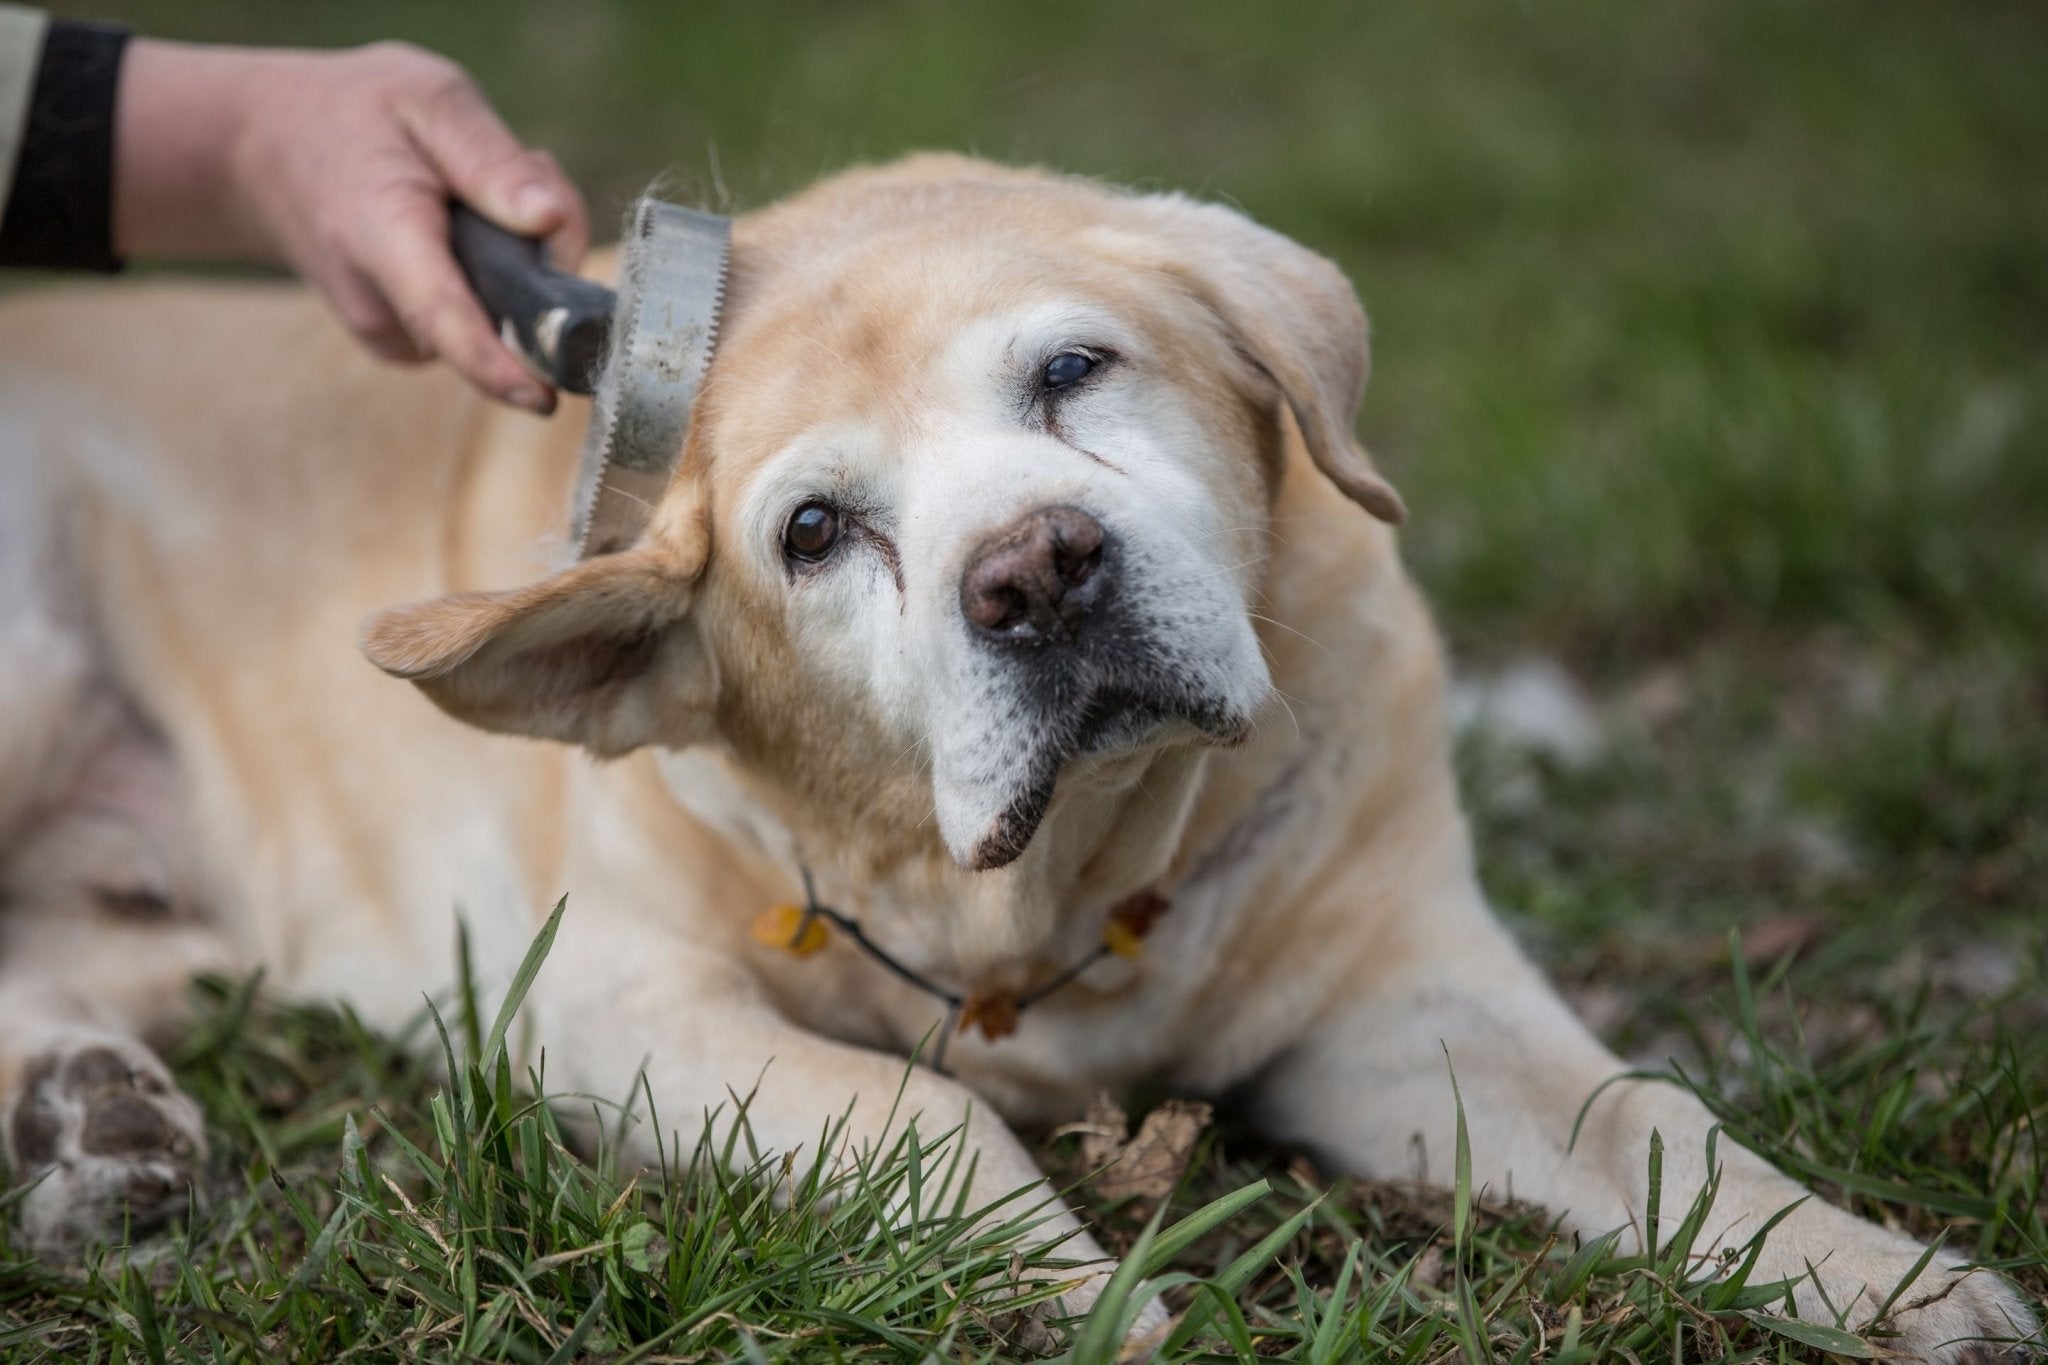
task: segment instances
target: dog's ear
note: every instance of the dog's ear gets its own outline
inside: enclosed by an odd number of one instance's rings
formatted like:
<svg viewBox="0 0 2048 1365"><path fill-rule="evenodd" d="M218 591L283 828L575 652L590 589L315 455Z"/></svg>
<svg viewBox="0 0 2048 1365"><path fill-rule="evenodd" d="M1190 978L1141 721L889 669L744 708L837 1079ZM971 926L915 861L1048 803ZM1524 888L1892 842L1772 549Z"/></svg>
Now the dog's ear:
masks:
<svg viewBox="0 0 2048 1365"><path fill-rule="evenodd" d="M1367 321L1348 279L1332 262L1230 209L1170 194L1146 196L1136 201L1149 218L1148 227L1174 249L1168 266L1225 325L1241 353L1273 379L1290 407L1314 464L1345 494L1378 519L1396 525L1407 515L1401 496L1374 468L1352 431L1369 369Z"/></svg>
<svg viewBox="0 0 2048 1365"><path fill-rule="evenodd" d="M681 746L710 736L716 672L689 613L703 559L643 544L642 548L596 557L535 584L510 591L461 593L377 613L365 623L361 642L368 658L386 672L413 681L443 710L483 729L567 741L611 757L650 743Z"/></svg>

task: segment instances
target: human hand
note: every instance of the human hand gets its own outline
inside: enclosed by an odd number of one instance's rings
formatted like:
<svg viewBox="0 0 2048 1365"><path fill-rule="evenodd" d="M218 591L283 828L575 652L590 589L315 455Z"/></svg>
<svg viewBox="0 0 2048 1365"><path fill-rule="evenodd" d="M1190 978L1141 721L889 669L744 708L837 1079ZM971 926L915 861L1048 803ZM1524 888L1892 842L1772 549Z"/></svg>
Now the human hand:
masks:
<svg viewBox="0 0 2048 1365"><path fill-rule="evenodd" d="M237 255L282 260L310 281L354 334L378 355L403 362L441 358L487 395L544 413L554 406L554 392L500 342L449 251L447 204L452 196L515 233L546 238L555 264L572 269L587 247L587 218L579 195L547 152L527 149L505 128L467 73L445 58L396 42L334 52L209 47L136 40L125 58L117 116L114 223L116 250L137 255Z"/></svg>

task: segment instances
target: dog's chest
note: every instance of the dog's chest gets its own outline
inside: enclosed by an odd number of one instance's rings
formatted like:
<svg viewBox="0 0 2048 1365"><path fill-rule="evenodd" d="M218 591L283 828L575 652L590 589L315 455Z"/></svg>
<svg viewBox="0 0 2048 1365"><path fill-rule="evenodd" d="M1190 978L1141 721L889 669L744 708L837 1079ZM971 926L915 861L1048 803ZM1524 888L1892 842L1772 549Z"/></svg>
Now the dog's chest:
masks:
<svg viewBox="0 0 2048 1365"><path fill-rule="evenodd" d="M1241 904L1243 885L1212 866L1160 897L1149 923L1123 906L1076 916L1046 947L989 980L964 980L922 957L891 964L862 947L856 934L831 926L802 955L758 939L748 947L750 961L785 1016L829 1037L937 1063L990 1100L1012 1121L1041 1124L1073 1118L1098 1093L1121 1094L1145 1084L1200 1085L1219 1040L1202 1020L1213 1012L1207 990ZM890 939L860 922L860 931L889 949Z"/></svg>

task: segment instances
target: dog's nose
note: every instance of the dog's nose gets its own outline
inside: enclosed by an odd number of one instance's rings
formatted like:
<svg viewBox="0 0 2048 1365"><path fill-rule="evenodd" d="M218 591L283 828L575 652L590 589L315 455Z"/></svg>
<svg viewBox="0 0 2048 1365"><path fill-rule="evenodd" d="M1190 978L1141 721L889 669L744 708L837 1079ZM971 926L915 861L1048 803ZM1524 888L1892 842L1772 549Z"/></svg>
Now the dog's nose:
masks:
<svg viewBox="0 0 2048 1365"><path fill-rule="evenodd" d="M1067 642L1076 637L1083 617L1105 591L1104 528L1094 518L1074 507L1059 506L1037 509L981 546L972 557L960 585L962 610L972 628L984 638L1008 643L1039 644Z"/></svg>

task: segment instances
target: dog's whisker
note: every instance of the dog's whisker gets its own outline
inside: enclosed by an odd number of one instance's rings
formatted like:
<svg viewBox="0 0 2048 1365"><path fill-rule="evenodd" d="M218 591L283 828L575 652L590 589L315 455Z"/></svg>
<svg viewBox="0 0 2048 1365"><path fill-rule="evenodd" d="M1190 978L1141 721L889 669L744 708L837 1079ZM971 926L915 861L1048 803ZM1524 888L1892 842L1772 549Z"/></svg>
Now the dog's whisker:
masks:
<svg viewBox="0 0 2048 1365"><path fill-rule="evenodd" d="M1293 727L1295 740L1298 744L1304 736L1299 717L1292 704L1294 700L1283 690L1276 686L1272 690L1272 694L1287 714ZM1252 724L1257 725L1255 716Z"/></svg>
<svg viewBox="0 0 2048 1365"><path fill-rule="evenodd" d="M1209 583L1219 578L1225 578L1245 568L1264 563L1271 559L1270 553L1251 557L1234 564L1226 565L1200 573L1190 573L1178 575L1163 588L1162 595L1169 595L1183 589Z"/></svg>
<svg viewBox="0 0 2048 1365"><path fill-rule="evenodd" d="M1337 658L1336 654L1319 640L1305 632L1277 618L1254 610L1246 612L1252 619L1264 622L1276 628L1298 637L1316 648L1333 660Z"/></svg>
<svg viewBox="0 0 2048 1365"><path fill-rule="evenodd" d="M1271 528L1256 524L1245 524L1217 528L1202 534L1199 538L1205 541L1219 539L1227 535L1248 533L1270 537L1278 534Z"/></svg>

